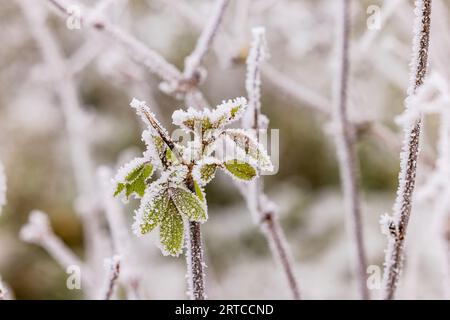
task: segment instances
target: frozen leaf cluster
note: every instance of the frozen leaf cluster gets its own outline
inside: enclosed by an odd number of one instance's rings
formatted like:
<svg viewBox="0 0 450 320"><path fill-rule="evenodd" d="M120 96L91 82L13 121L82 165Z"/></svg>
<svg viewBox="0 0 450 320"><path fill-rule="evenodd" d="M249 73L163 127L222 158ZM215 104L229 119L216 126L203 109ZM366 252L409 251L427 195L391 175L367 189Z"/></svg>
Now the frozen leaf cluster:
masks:
<svg viewBox="0 0 450 320"><path fill-rule="evenodd" d="M249 181L257 177L259 170L271 170L272 165L265 149L253 138L252 134L243 130L226 128L230 124L240 119L248 105L244 98L237 99L225 101L214 109L197 110L192 108L185 110L178 110L173 113L173 123L194 137L192 141L188 141L183 144L172 140L167 131L158 121L145 102L134 99L130 104L148 126L141 136L146 145L142 157L136 158L121 167L114 178L115 189L114 196L124 194L126 200L132 197L140 200L140 206L135 212L134 233L140 236L155 230L159 231L159 239L162 252L167 255L178 256L182 251L185 238L185 223L189 221L204 223L208 217L204 188L214 177L219 168L240 181ZM159 177L153 178L155 172L159 172Z"/></svg>

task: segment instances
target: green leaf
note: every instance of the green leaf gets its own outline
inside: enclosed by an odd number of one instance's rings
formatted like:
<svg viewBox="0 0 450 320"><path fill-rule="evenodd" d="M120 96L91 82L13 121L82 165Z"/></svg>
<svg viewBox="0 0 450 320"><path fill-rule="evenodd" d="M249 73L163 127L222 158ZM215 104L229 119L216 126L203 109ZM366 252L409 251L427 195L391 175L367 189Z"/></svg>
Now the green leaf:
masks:
<svg viewBox="0 0 450 320"><path fill-rule="evenodd" d="M145 164L141 164L143 165L137 167L128 174L125 179L126 181L131 182L135 180L142 172L142 171L144 168Z"/></svg>
<svg viewBox="0 0 450 320"><path fill-rule="evenodd" d="M214 178L217 166L217 164L213 163L209 164L205 164L201 166L199 170L200 172L200 177L201 179L205 184L208 183Z"/></svg>
<svg viewBox="0 0 450 320"><path fill-rule="evenodd" d="M231 116L231 119L234 119L235 116L240 110L242 106L240 105L236 105L238 106L233 107L230 112Z"/></svg>
<svg viewBox="0 0 450 320"><path fill-rule="evenodd" d="M140 197L142 197L144 195L146 187L145 180L141 179L137 179L131 183L125 185L126 187L126 192L125 194L127 199L134 193L135 193Z"/></svg>
<svg viewBox="0 0 450 320"><path fill-rule="evenodd" d="M167 160L172 163L175 164L179 163L178 159L177 158L170 148L167 148L165 154Z"/></svg>
<svg viewBox="0 0 450 320"><path fill-rule="evenodd" d="M159 155L162 155L164 153L166 146L163 140L160 136L152 135L153 142L157 151Z"/></svg>
<svg viewBox="0 0 450 320"><path fill-rule="evenodd" d="M258 143L255 139L251 137L241 130L232 129L228 129L223 133L233 140L236 145L243 150L247 155L256 160L259 168L271 170L272 164L270 158L267 153L264 147Z"/></svg>
<svg viewBox="0 0 450 320"><path fill-rule="evenodd" d="M204 193L202 189L194 179L194 186L195 192L197 196L201 202L205 202L205 200Z"/></svg>
<svg viewBox="0 0 450 320"><path fill-rule="evenodd" d="M173 256L178 256L182 252L184 237L184 227L183 220L177 209L173 201L169 198L165 212L162 217L160 224L160 241L162 245L164 252L169 254Z"/></svg>
<svg viewBox="0 0 450 320"><path fill-rule="evenodd" d="M168 204L170 199L167 190L164 190L162 194L157 196L151 204L145 208L145 214L143 222L140 226L140 230L141 234L145 234L153 230L161 221L167 211Z"/></svg>
<svg viewBox="0 0 450 320"><path fill-rule="evenodd" d="M146 179L150 177L153 172L153 165L149 163L145 163L132 170L126 177L124 183L118 183L117 187L115 191L114 196L116 196L122 192L125 188L125 195L127 199L134 193L141 197L144 195L147 186Z"/></svg>
<svg viewBox="0 0 450 320"><path fill-rule="evenodd" d="M121 193L124 189L125 188L125 184L121 183L118 183L116 189L114 193L114 197L115 197Z"/></svg>
<svg viewBox="0 0 450 320"><path fill-rule="evenodd" d="M235 159L225 162L224 164L225 168L234 176L239 179L248 181L253 179L257 174L256 169L248 163L244 162L241 162Z"/></svg>
<svg viewBox="0 0 450 320"><path fill-rule="evenodd" d="M189 220L194 221L203 222L207 220L207 215L206 210L204 206L196 195L186 189L182 188L171 188L169 192L170 195L179 212L189 218Z"/></svg>

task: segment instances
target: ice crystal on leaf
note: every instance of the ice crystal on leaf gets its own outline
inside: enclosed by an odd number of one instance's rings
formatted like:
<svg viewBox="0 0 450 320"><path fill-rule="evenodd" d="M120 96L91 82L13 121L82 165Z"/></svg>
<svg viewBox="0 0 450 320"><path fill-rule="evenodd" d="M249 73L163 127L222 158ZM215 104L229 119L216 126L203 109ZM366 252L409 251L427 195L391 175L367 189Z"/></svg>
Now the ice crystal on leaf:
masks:
<svg viewBox="0 0 450 320"><path fill-rule="evenodd" d="M190 221L204 223L208 217L204 188L215 176L217 169L221 169L241 181L249 181L256 177L258 170L271 168L272 165L266 151L250 134L243 130L224 128L229 124L241 118L246 106L246 101L243 97L226 101L213 109L196 110L191 108L174 111L172 118L174 123L186 131L194 134L194 140L182 145L172 140L167 131L158 121L145 102L134 99L130 104L147 125L147 129L143 131L142 139L147 145L142 157L134 159L120 168L114 180L115 186L115 196L124 193L127 200L132 195L140 200L140 206L135 212L133 228L136 235L140 236L158 229L161 251L166 255L178 256L182 252L185 236L185 222ZM159 178L151 182L154 172L159 172ZM224 146L226 150L217 150Z"/></svg>

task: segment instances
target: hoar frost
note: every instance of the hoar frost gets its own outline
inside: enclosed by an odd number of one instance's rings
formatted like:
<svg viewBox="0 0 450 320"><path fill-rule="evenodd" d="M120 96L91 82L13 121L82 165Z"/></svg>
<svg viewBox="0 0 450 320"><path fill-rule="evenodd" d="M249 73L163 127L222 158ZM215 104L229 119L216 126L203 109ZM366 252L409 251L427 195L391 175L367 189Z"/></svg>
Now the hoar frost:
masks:
<svg viewBox="0 0 450 320"><path fill-rule="evenodd" d="M192 108L174 111L172 119L175 125L194 135L194 140L183 145L172 140L167 131L158 121L145 102L134 99L130 104L149 127L143 132L142 139L147 145L142 157L134 159L119 169L114 180L116 196L125 192L125 198L133 197L140 200L140 206L135 212L133 230L136 235L141 236L154 230L158 231L161 251L166 255L178 256L182 251L185 239L185 224L189 221L203 223L208 220L207 206L204 188L215 176L217 169L221 169L240 181L249 181L257 177L258 170L270 169L272 165L266 151L250 134L243 130L224 128L229 124L238 120L242 117L247 105L245 97L225 101L214 109L197 110ZM156 171L159 178L152 179Z"/></svg>

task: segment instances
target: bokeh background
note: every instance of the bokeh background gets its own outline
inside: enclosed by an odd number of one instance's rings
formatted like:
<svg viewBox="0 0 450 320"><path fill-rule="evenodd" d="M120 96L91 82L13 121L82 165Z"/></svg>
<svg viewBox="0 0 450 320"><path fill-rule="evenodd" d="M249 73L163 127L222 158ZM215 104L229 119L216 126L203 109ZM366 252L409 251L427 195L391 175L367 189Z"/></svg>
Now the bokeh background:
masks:
<svg viewBox="0 0 450 320"><path fill-rule="evenodd" d="M7 177L7 204L0 218L0 274L17 299L83 299L83 290L67 290L65 270L39 246L22 242L18 232L34 208L48 213L55 233L82 258L85 254L81 220L76 208L78 196L70 159L65 121L59 101L55 95L55 81L45 64L26 18L16 1L0 1L0 159L4 164ZM331 124L329 119L308 108L308 103L285 90L269 73L263 73L262 92L263 111L270 120L270 128L280 129L279 173L265 178L265 190L278 207L278 215L292 250L296 272L304 297L308 299L355 299L357 294L352 271L352 245L345 229L345 218ZM213 106L226 99L245 95L245 61L251 39L251 27L265 26L271 59L265 64L291 80L297 93L304 89L322 101L331 101L336 68L335 53L337 0L232 0L228 8L213 47L206 57L207 78L200 88ZM47 14L46 22L70 64L83 54L85 65L76 75L78 95L86 116L84 131L90 143L95 166L108 166L114 170L127 158L143 149L140 139L142 124L128 105L132 97L148 101L163 124L172 129L170 114L185 104L158 91L159 79L132 61L122 49L92 29L68 30L64 19L57 15L44 0L35 1ZM401 142L401 130L394 120L402 112L408 78L413 19L413 1L352 0L352 75L350 87L350 112L353 119L380 123L390 130L395 141ZM210 298L241 299L281 299L290 297L283 274L273 260L264 237L250 215L242 198L228 176L219 174L218 178L206 188L210 219L204 226L208 275L208 290ZM213 1L199 0L131 0L114 2L106 11L109 19L159 53L182 70L185 58L194 47L202 25L211 12ZM381 234L378 222L380 215L390 211L395 195L400 154L362 131L358 145L362 177L363 212L369 263L382 267L386 238ZM441 251L437 250L438 232L433 232L433 211L425 204L415 210L412 220L407 252L415 251L408 261L398 296L404 298L443 298ZM141 255L138 267L143 277L142 296L151 299L185 298L185 258L163 257L154 243L154 235L132 240ZM449 7L447 1L436 0L432 34L431 71L448 66L443 58L449 57ZM430 118L426 123L425 145L431 155L435 153L436 119ZM369 31L367 7L374 4L381 9L381 28ZM131 229L133 207L136 203L121 206ZM87 6L95 6L99 1L83 1ZM419 171L419 180L428 173ZM372 295L377 298L378 290L371 290Z"/></svg>

